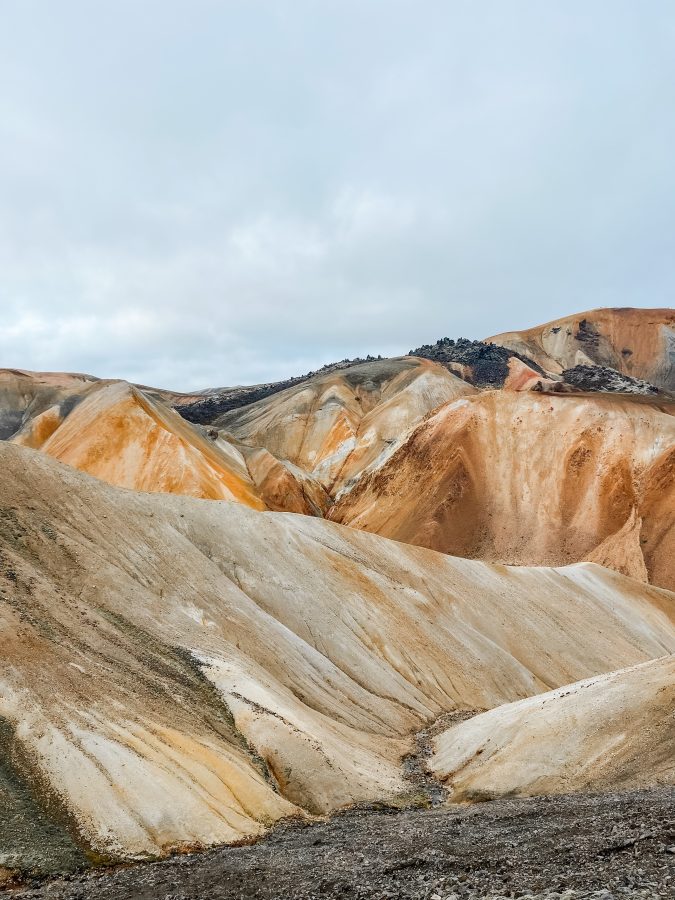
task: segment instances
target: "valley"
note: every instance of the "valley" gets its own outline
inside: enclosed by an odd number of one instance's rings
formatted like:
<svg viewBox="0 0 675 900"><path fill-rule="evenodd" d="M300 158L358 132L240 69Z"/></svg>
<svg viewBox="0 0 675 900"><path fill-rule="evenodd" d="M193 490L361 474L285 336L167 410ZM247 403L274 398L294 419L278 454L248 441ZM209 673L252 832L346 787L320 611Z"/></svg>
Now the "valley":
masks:
<svg viewBox="0 0 675 900"><path fill-rule="evenodd" d="M414 356L346 361L257 393L233 388L185 394L78 374L0 370L0 882L15 896L193 898L214 878L213 897L271 897L282 883L288 896L501 896L500 891L580 890L609 879L617 890L671 890L675 782L675 405L671 366L675 321L668 310L600 310L482 342L443 339ZM555 873L547 850L562 840L569 852ZM565 375L577 367L592 370L581 382Z"/></svg>

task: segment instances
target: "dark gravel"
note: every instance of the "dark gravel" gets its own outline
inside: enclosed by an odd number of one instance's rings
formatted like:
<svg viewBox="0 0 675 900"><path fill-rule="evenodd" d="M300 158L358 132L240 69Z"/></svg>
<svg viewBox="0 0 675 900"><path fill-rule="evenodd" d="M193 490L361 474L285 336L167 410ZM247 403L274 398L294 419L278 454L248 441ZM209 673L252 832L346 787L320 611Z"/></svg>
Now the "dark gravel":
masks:
<svg viewBox="0 0 675 900"><path fill-rule="evenodd" d="M251 846L221 848L198 854L75 877L11 893L12 900L23 898L122 900L129 898L175 900L254 898L451 898L548 896L552 898L675 897L675 788L665 788L653 791L495 801L474 806L395 810L364 806L344 812L323 823L279 825L267 838Z"/></svg>

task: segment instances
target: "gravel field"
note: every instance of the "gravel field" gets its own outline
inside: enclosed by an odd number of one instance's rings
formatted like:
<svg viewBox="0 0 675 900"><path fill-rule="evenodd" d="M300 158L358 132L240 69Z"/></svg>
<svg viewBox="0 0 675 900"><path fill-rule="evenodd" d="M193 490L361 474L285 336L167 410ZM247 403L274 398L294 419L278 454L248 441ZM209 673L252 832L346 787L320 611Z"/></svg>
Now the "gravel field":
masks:
<svg viewBox="0 0 675 900"><path fill-rule="evenodd" d="M49 898L53 900L232 900L239 898L420 898L428 900L486 897L610 898L615 897L675 898L675 788L665 788L653 791L494 801L472 806L402 809L358 807L313 824L285 823L256 844L239 847L224 847L202 853L82 875L8 891L7 898Z"/></svg>

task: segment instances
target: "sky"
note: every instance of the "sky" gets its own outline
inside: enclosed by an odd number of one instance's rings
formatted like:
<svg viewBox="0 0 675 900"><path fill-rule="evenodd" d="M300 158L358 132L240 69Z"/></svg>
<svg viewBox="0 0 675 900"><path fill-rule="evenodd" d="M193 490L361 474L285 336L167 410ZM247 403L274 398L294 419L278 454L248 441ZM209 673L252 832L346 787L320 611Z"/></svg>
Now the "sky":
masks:
<svg viewBox="0 0 675 900"><path fill-rule="evenodd" d="M399 354L444 336L479 338L599 306L674 306L675 263L675 4L670 0L494 0L95 0L0 0L0 367L84 372L181 390L282 379L346 357Z"/></svg>

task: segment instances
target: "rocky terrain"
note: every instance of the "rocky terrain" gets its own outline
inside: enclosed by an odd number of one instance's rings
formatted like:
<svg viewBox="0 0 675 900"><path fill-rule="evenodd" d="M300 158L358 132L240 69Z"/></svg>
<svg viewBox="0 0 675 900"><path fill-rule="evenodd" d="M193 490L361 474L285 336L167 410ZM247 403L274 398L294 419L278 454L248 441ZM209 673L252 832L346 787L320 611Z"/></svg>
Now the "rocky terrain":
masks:
<svg viewBox="0 0 675 900"><path fill-rule="evenodd" d="M615 898L672 898L675 884L675 791L671 788L651 791L501 800L483 804L430 809L363 807L345 811L324 822L279 824L266 838L252 845L214 850L195 856L179 856L163 862L72 878L10 894L18 900L49 897L57 900L192 900L207 897L217 900L272 899L309 900L352 897L373 900L498 900L520 896L521 900L611 900Z"/></svg>
<svg viewBox="0 0 675 900"><path fill-rule="evenodd" d="M675 404L672 393L672 316L669 310L600 310L482 342L446 339L393 359L348 360L284 383L183 394L85 375L0 370L0 882L53 897L441 897L533 895L671 896L675 813Z"/></svg>
<svg viewBox="0 0 675 900"><path fill-rule="evenodd" d="M669 392L675 392L675 310L668 309L609 308L580 313L523 331L508 332L490 337L488 341L524 355L538 363L546 372L559 373L579 365L608 367L630 377L639 379Z"/></svg>
<svg viewBox="0 0 675 900"><path fill-rule="evenodd" d="M425 345L409 352L409 356L429 359L443 364L451 371L478 387L485 388L502 388L509 377L509 362L515 358L540 376L545 376L545 371L535 361L520 353L500 345L461 338L454 340L446 337L431 345Z"/></svg>
<svg viewBox="0 0 675 900"><path fill-rule="evenodd" d="M580 390L588 392L598 391L647 395L659 393L658 388L645 381L622 374L613 369L602 366L578 365L572 368L564 370L562 376L564 382Z"/></svg>

